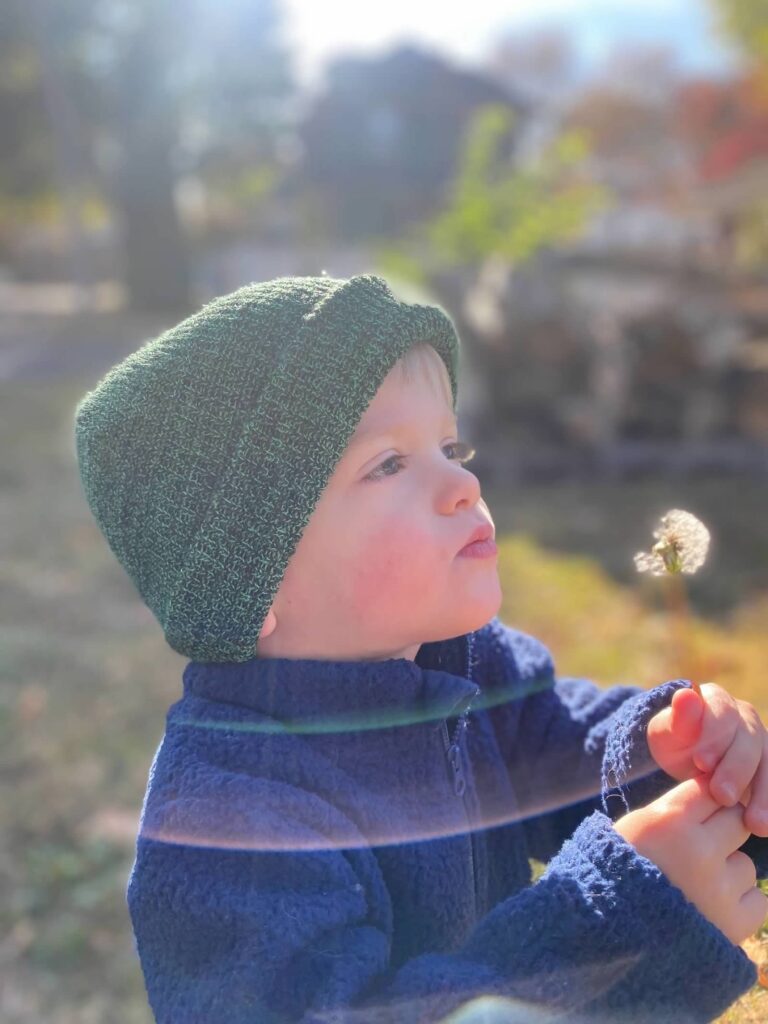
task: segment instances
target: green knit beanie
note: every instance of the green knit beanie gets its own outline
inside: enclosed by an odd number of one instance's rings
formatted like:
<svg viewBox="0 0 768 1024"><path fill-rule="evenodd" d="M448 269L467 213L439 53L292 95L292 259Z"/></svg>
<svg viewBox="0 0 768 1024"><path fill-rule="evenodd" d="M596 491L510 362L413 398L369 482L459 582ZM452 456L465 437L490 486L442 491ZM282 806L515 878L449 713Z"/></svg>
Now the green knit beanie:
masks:
<svg viewBox="0 0 768 1024"><path fill-rule="evenodd" d="M439 307L397 300L384 278L367 273L346 279L293 276L249 284L212 302L117 363L80 401L75 411L76 451L84 492L97 524L175 651L193 660L239 662L255 657L260 630L296 545L357 424L392 366L414 343L427 342L438 351L448 370L456 412L459 340L450 317Z"/></svg>

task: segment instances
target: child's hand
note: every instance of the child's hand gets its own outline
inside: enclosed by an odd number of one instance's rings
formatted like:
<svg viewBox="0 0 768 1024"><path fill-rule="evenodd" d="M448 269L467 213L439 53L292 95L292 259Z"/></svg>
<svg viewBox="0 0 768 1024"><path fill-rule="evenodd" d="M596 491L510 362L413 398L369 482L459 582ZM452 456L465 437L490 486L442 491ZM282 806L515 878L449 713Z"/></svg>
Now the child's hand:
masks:
<svg viewBox="0 0 768 1024"><path fill-rule="evenodd" d="M670 706L659 712L648 724L647 737L650 752L659 766L679 782L692 778L700 771L712 774L709 784L711 797L730 808L741 801L747 809L744 815L745 826L757 836L768 837L768 734L755 708L748 702L735 699L717 684L703 683L701 699L692 689L681 689L675 692Z"/></svg>
<svg viewBox="0 0 768 1024"><path fill-rule="evenodd" d="M684 781L646 806L628 813L614 823L614 828L642 855L656 864L672 883L681 889L691 903L735 944L740 944L764 923L768 910L768 899L756 885L756 871L754 861L738 849L750 835L742 820L741 806L722 807L710 795L706 775L700 774L693 779Z"/></svg>

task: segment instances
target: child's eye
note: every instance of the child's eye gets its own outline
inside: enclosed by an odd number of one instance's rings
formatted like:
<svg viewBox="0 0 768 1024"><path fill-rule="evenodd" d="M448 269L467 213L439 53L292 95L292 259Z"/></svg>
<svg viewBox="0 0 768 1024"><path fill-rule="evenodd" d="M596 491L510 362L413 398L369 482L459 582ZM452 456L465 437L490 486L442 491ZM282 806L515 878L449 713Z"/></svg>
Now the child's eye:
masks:
<svg viewBox="0 0 768 1024"><path fill-rule="evenodd" d="M463 463L471 460L476 455L476 450L466 442L455 442L445 446L447 447L454 448L460 453L451 457Z"/></svg>
<svg viewBox="0 0 768 1024"><path fill-rule="evenodd" d="M368 474L364 479L379 479L385 476L392 476L396 475L400 468L402 462L405 457L400 455L396 455L390 457ZM443 450L450 449L455 449L456 453L448 457L463 463L472 459L476 453L475 449L465 442L452 442L445 446ZM385 468L389 466L393 468L393 472L387 472Z"/></svg>

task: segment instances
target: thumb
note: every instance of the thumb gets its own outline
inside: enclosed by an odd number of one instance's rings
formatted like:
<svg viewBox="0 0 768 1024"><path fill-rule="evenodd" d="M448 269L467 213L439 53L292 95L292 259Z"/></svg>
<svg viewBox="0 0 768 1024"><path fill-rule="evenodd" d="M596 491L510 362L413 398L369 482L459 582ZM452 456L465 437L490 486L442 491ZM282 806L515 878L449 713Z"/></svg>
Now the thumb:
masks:
<svg viewBox="0 0 768 1024"><path fill-rule="evenodd" d="M680 747L689 747L694 745L699 739L703 722L704 708L704 700L692 689L684 688L676 691L673 696L670 707L671 714L669 728L674 738L676 745Z"/></svg>
<svg viewBox="0 0 768 1024"><path fill-rule="evenodd" d="M690 751L698 741L703 723L704 702L694 691L686 688L675 691L669 706L655 715L648 726L647 737L651 753L657 763L669 773L678 778L687 774L691 769L698 767L690 759Z"/></svg>

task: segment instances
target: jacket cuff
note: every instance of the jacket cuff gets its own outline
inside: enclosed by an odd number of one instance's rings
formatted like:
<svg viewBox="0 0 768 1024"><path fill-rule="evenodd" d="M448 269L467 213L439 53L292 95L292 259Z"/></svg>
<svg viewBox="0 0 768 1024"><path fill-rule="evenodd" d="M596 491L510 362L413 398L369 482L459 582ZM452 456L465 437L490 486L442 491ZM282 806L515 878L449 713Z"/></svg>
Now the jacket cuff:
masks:
<svg viewBox="0 0 768 1024"><path fill-rule="evenodd" d="M645 691L628 701L607 720L607 731L601 777L603 807L606 815L615 821L624 813L646 805L678 784L676 779L657 766L650 752L647 741L647 727L652 717L669 704L675 691L682 688L692 688L689 680L681 679L665 683L649 691ZM750 857L755 864L758 879L768 879L768 838L751 835L739 849ZM589 744L596 743L596 734L589 737Z"/></svg>
<svg viewBox="0 0 768 1024"><path fill-rule="evenodd" d="M594 883L589 894L603 904L606 950L614 949L616 956L628 951L633 961L620 981L592 1002L584 1021L645 1021L699 1024L715 1019L757 982L757 968L741 947L732 943L651 860L643 856L614 829L612 821L598 810L581 823L546 870L542 879L552 874L583 874L591 861Z"/></svg>
<svg viewBox="0 0 768 1024"><path fill-rule="evenodd" d="M647 740L647 727L654 715L669 705L676 690L691 687L690 680L678 679L642 692L625 703L606 721L606 734L601 776L602 804L606 815L614 821L624 813L646 804L678 784L677 780L658 767L650 752ZM597 737L589 737L593 744Z"/></svg>

